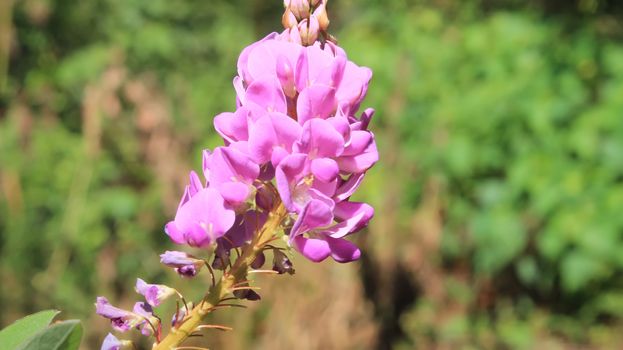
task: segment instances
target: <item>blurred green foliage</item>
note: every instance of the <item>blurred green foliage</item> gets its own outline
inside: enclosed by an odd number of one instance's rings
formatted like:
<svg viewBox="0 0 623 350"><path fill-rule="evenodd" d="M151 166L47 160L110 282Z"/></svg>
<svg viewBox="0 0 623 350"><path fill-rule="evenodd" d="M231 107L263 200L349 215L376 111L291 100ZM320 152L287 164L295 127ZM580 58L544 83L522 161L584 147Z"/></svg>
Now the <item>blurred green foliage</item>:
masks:
<svg viewBox="0 0 623 350"><path fill-rule="evenodd" d="M377 206L377 216L361 243L368 255L361 276L371 269L383 275L365 288L378 320L393 319L400 331L383 331L384 323L379 321L379 348L421 346L533 348L538 345L563 348L571 344L589 347L615 347L623 315L623 138L623 26L617 1L334 1L329 8L335 33L353 61L373 68L375 74L366 105L378 108L373 126L383 158L364 183L358 197ZM109 294L117 300L132 299L132 281L137 276L164 282L173 278L157 265L156 252L172 248L160 228L174 212L187 169L198 166L200 150L220 143L211 126L212 115L234 109L232 82L237 56L244 46L280 26L280 1L183 2L102 0L89 2L26 0L13 5L14 36L6 92L0 99L0 320L4 324L34 310L55 306L83 319L91 313L95 294ZM397 266L402 266L415 287L409 302L388 303L372 296L388 288ZM92 342L102 333L85 325ZM396 276L394 289L403 287Z"/></svg>

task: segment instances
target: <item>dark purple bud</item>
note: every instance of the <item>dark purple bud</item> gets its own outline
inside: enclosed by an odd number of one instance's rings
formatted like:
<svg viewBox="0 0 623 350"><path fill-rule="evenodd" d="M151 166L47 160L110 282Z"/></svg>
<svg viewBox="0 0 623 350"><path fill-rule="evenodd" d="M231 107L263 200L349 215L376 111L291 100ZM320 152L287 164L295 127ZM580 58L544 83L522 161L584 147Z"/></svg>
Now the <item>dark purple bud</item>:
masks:
<svg viewBox="0 0 623 350"><path fill-rule="evenodd" d="M196 276L198 272L197 268L193 265L186 265L175 269L176 272L181 276L187 278L191 278Z"/></svg>
<svg viewBox="0 0 623 350"><path fill-rule="evenodd" d="M255 269L260 269L264 264L266 260L265 256L263 252L261 252L256 258L251 265L252 268Z"/></svg>
<svg viewBox="0 0 623 350"><path fill-rule="evenodd" d="M293 265L289 259L284 253L277 249L273 249L273 267L272 269L280 274L289 273L287 274L293 275L295 272Z"/></svg>
<svg viewBox="0 0 623 350"><path fill-rule="evenodd" d="M174 251L166 251L165 253L160 255L161 259L161 263L169 267L175 268L175 270L181 277L191 278L197 275L200 270L204 265L204 261L184 252Z"/></svg>
<svg viewBox="0 0 623 350"><path fill-rule="evenodd" d="M238 298L239 299L245 299L251 301L256 301L261 300L261 296L258 293L251 289L244 289L242 290L237 290L233 292L234 296Z"/></svg>
<svg viewBox="0 0 623 350"><path fill-rule="evenodd" d="M223 245L224 244L219 244L216 250L214 255L214 259L211 265L214 269L220 270L224 270L228 265L228 263L230 260L230 249L226 249Z"/></svg>

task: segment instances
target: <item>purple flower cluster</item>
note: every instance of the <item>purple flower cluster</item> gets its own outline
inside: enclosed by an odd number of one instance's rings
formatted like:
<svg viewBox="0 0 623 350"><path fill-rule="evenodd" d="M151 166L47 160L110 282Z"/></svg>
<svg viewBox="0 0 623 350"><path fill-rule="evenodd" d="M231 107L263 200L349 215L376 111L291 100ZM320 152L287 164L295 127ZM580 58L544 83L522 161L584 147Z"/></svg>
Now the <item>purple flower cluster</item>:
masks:
<svg viewBox="0 0 623 350"><path fill-rule="evenodd" d="M213 264L184 252L166 251L160 261L183 277L195 277L204 266L210 271L213 288L224 288L238 299L257 300L261 298L244 278L249 268L260 269L266 262L264 250L273 250L273 272L293 274L295 270L284 249L268 244L274 237L263 240L255 236L264 228L284 232L290 246L312 261L319 262L330 256L337 262L349 262L360 258L360 249L345 238L366 226L375 212L369 204L349 200L368 171L379 159L373 133L367 129L375 110L358 111L366 95L372 72L349 61L344 51L326 31L329 22L325 8L327 0L284 0L285 10L282 21L286 29L281 33L273 33L243 50L238 61L238 75L232 80L236 93L236 111L218 114L214 119L215 130L223 137L225 145L203 153L202 175L192 171L174 219L165 225L165 232L174 243L202 248L214 247ZM97 297L96 313L110 320L114 330L124 332L136 327L146 336L155 335L157 348L172 348L183 341L198 325L197 317L188 317L191 308L178 291L165 285L153 284L137 279L135 290L146 298L129 311L112 306L105 297ZM162 340L161 319L152 311L166 299L176 295L183 301L183 307L176 310L171 326L185 328L184 332L172 332ZM204 300L194 308L202 315L222 304L221 293L208 294L213 300ZM102 350L119 350L132 345L109 334L102 345ZM216 284L213 269L223 269L223 278ZM233 248L239 257L232 265L230 257Z"/></svg>
<svg viewBox="0 0 623 350"><path fill-rule="evenodd" d="M290 245L310 260L318 262L330 256L339 263L359 259L360 249L344 238L367 225L374 212L370 205L348 200L361 183L366 171L379 159L374 136L367 128L375 110L367 109L357 116L360 105L365 97L372 72L349 61L343 49L329 41L305 46L289 39L287 31L280 34L274 33L244 49L238 59L238 74L233 81L237 96L237 111L218 114L214 120L214 127L224 140L226 145L203 153L203 179L195 172L190 172L190 179L173 220L166 225L165 231L175 243L199 247L217 244L217 253L224 254L250 240L254 233L267 219L267 214L280 200L294 222L287 230Z"/></svg>

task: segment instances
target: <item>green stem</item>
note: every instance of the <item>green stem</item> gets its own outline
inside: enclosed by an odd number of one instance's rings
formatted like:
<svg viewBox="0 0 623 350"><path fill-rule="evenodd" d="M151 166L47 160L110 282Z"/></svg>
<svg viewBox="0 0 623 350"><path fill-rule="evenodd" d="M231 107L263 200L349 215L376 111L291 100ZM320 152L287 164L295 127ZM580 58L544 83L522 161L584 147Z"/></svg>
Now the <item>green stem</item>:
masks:
<svg viewBox="0 0 623 350"><path fill-rule="evenodd" d="M210 290L208 295L196 306L191 310L190 314L186 316L182 324L178 327L173 327L168 335L159 343L154 346L152 350L174 350L184 342L203 322L205 317L218 306L219 302L231 293L233 286L240 282L245 280L250 266L266 244L270 242L274 234L280 227L287 215L285 208L281 202L276 208L269 213L268 219L249 245L243 250L242 255L238 257L231 269L226 273L222 277Z"/></svg>

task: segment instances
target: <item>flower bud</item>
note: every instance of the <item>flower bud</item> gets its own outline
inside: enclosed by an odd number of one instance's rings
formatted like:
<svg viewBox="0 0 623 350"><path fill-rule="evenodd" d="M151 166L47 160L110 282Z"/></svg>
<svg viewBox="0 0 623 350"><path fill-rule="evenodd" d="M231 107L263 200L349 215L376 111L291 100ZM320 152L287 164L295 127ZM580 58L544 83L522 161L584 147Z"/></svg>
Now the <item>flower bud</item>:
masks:
<svg viewBox="0 0 623 350"><path fill-rule="evenodd" d="M148 304L155 307L159 305L162 301L171 296L176 294L176 290L165 285L153 284L148 284L143 279L137 278L135 289L138 293L144 296Z"/></svg>
<svg viewBox="0 0 623 350"><path fill-rule="evenodd" d="M161 263L169 267L175 268L176 272L183 277L194 277L204 265L204 261L196 258L193 256L183 252L175 251L166 251L165 253L160 255L161 259Z"/></svg>
<svg viewBox="0 0 623 350"><path fill-rule="evenodd" d="M101 345L101 350L118 350L131 349L132 347L132 342L130 341L124 340L120 340L110 333L108 333L108 334L104 340L102 346Z"/></svg>
<svg viewBox="0 0 623 350"><path fill-rule="evenodd" d="M295 273L293 265L287 256L278 249L273 249L273 270L281 274L287 273L291 275Z"/></svg>
<svg viewBox="0 0 623 350"><path fill-rule="evenodd" d="M300 33L298 27L299 26L294 26L288 29L287 29L282 33L279 35L280 40L291 42L300 45L302 45Z"/></svg>
<svg viewBox="0 0 623 350"><path fill-rule="evenodd" d="M176 327L180 322L182 322L187 315L187 310L192 310L194 306L193 302L190 302L185 305L182 305L172 317L171 323L172 327Z"/></svg>
<svg viewBox="0 0 623 350"><path fill-rule="evenodd" d="M96 304L96 313L101 316L110 320L113 328L118 331L123 332L127 331L131 328L139 325L143 320L143 318L135 313L112 306L105 297L97 297Z"/></svg>
<svg viewBox="0 0 623 350"><path fill-rule="evenodd" d="M319 25L318 19L312 15L309 19L305 19L299 23L298 27L300 34L302 44L307 46L311 46L315 42L318 37Z"/></svg>
<svg viewBox="0 0 623 350"><path fill-rule="evenodd" d="M308 18L310 14L310 5L309 0L290 0L289 3L289 8L297 19L300 20Z"/></svg>
<svg viewBox="0 0 623 350"><path fill-rule="evenodd" d="M260 252L258 256L256 257L251 265L251 268L255 269L259 269L264 265L266 258L265 260L265 256L263 252Z"/></svg>
<svg viewBox="0 0 623 350"><path fill-rule="evenodd" d="M287 7L282 17L282 24L286 29L291 28L298 25L298 22L292 11L288 8Z"/></svg>
<svg viewBox="0 0 623 350"><path fill-rule="evenodd" d="M325 31L327 30L330 23L326 9L325 3L321 3L320 6L315 9L313 13L312 17L316 17L319 23L319 26L320 30Z"/></svg>
<svg viewBox="0 0 623 350"><path fill-rule="evenodd" d="M236 298L241 299L245 299L251 301L256 301L261 300L261 296L258 293L251 289L244 289L240 290L235 290L233 293Z"/></svg>
<svg viewBox="0 0 623 350"><path fill-rule="evenodd" d="M142 302L138 302L134 304L133 313L142 319L136 327L140 329L141 333L146 336L149 336L153 334L154 330L151 326L158 324L159 320L153 313L153 309L148 303Z"/></svg>

